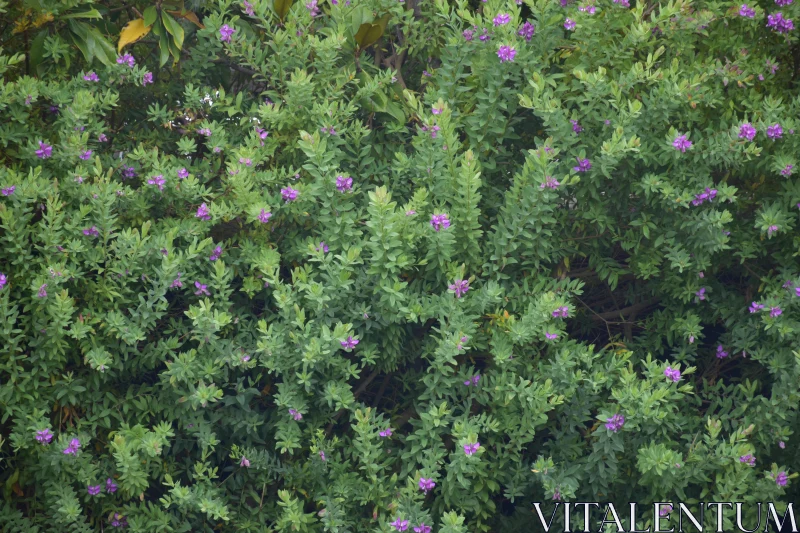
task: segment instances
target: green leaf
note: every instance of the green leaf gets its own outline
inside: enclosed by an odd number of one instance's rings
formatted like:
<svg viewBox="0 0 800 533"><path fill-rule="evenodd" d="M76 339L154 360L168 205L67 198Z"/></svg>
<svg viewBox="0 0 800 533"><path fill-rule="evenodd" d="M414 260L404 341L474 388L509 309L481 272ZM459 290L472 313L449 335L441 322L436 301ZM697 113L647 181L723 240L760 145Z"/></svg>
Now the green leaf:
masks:
<svg viewBox="0 0 800 533"><path fill-rule="evenodd" d="M358 31L355 36L355 39L358 44L360 49L365 49L374 44L381 38L384 32L391 15L387 13L382 17L373 23L365 23L360 26Z"/></svg>
<svg viewBox="0 0 800 533"><path fill-rule="evenodd" d="M160 49L160 66L164 66L169 59L170 51L170 40L165 31L162 31L160 37L160 41L159 45Z"/></svg>
<svg viewBox="0 0 800 533"><path fill-rule="evenodd" d="M281 21L283 21L285 17L288 13L293 3L293 0L274 0L273 8Z"/></svg>
<svg viewBox="0 0 800 533"><path fill-rule="evenodd" d="M158 12L155 6L150 6L144 10L142 14L145 26L152 26L155 22L158 16Z"/></svg>
<svg viewBox="0 0 800 533"><path fill-rule="evenodd" d="M182 47L184 40L184 30L176 20L172 16L165 12L161 12L161 18L165 28L173 37L173 41L179 52Z"/></svg>
<svg viewBox="0 0 800 533"><path fill-rule="evenodd" d="M95 9L90 10L85 12L79 13L73 13L59 16L60 19L76 19L80 18L91 19L102 19L100 12Z"/></svg>
<svg viewBox="0 0 800 533"><path fill-rule="evenodd" d="M29 57L30 67L35 68L42 62L44 55L44 44L48 33L46 30L39 33L34 39L31 44Z"/></svg>

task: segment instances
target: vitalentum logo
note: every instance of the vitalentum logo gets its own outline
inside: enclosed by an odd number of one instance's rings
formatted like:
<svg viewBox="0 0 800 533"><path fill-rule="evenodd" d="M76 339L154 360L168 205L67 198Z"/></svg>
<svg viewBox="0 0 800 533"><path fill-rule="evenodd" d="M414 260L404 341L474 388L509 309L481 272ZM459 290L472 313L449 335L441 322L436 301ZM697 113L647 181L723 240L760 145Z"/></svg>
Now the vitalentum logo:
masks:
<svg viewBox="0 0 800 533"><path fill-rule="evenodd" d="M748 533L765 532L798 533L793 503L776 505L772 502L760 503L702 502L690 505L655 502L653 506L630 503L628 509L618 509L611 503L587 502L568 503L556 502L552 511L548 513L551 503L544 504L536 502L533 509L540 523L534 525L533 530L548 533L614 533L710 533L737 532ZM637 529L637 525L650 524L646 529ZM777 510L785 507L782 513Z"/></svg>

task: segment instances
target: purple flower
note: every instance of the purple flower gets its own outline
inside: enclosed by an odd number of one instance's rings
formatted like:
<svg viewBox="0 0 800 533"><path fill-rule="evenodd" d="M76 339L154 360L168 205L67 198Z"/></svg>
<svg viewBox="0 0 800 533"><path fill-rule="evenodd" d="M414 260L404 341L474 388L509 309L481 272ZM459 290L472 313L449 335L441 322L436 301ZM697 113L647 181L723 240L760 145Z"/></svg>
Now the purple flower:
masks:
<svg viewBox="0 0 800 533"><path fill-rule="evenodd" d="M779 226L775 225L770 225L767 230L768 236L769 237L771 237L772 233L777 232L779 228Z"/></svg>
<svg viewBox="0 0 800 533"><path fill-rule="evenodd" d="M145 86L153 83L153 75L151 72L147 72L143 75L142 82L142 86Z"/></svg>
<svg viewBox="0 0 800 533"><path fill-rule="evenodd" d="M133 68L135 64L135 59L131 54L127 53L117 58L117 64L126 64L129 68Z"/></svg>
<svg viewBox="0 0 800 533"><path fill-rule="evenodd" d="M771 318L775 318L781 315L782 311L779 307L775 306L777 307L770 307L770 316Z"/></svg>
<svg viewBox="0 0 800 533"><path fill-rule="evenodd" d="M0 289L2 289L7 283L7 277L4 273L0 272Z"/></svg>
<svg viewBox="0 0 800 533"><path fill-rule="evenodd" d="M576 160L578 161L578 166L572 168L577 172L586 172L591 169L592 165L589 159L582 159L576 156Z"/></svg>
<svg viewBox="0 0 800 533"><path fill-rule="evenodd" d="M212 131L208 128L202 128L198 130L198 134L205 135L203 136L209 137L212 135Z"/></svg>
<svg viewBox="0 0 800 533"><path fill-rule="evenodd" d="M669 365L664 371L664 375L669 379L674 382L678 382L681 378L681 374L679 370L671 368Z"/></svg>
<svg viewBox="0 0 800 533"><path fill-rule="evenodd" d="M287 203L294 200L298 197L299 191L294 189L291 187L281 188L281 195L283 200Z"/></svg>
<svg viewBox="0 0 800 533"><path fill-rule="evenodd" d="M449 218L447 214L435 214L431 216L430 225L438 232L442 229L446 229L450 227L450 223Z"/></svg>
<svg viewBox="0 0 800 533"><path fill-rule="evenodd" d="M432 114L435 115L440 115L443 109L443 108L438 107L435 105L433 105L432 108Z"/></svg>
<svg viewBox="0 0 800 533"><path fill-rule="evenodd" d="M554 340L558 338L558 334L555 333L545 332L545 336L547 340Z"/></svg>
<svg viewBox="0 0 800 533"><path fill-rule="evenodd" d="M757 131L750 123L745 123L740 126L739 131L738 137L748 139L746 140L752 141L756 135Z"/></svg>
<svg viewBox="0 0 800 533"><path fill-rule="evenodd" d="M336 179L336 187L339 192L344 193L351 190L352 188L353 181L352 177L346 177L339 175Z"/></svg>
<svg viewBox="0 0 800 533"><path fill-rule="evenodd" d="M706 300L706 296L705 295L706 291L706 287L701 287L695 294L700 301Z"/></svg>
<svg viewBox="0 0 800 533"><path fill-rule="evenodd" d="M243 164L248 167L252 166L252 160L248 158L243 158L243 157L239 159L239 163L242 164Z"/></svg>
<svg viewBox="0 0 800 533"><path fill-rule="evenodd" d="M232 36L237 30L225 24L221 27L219 31L220 35L220 40L223 42L230 42Z"/></svg>
<svg viewBox="0 0 800 533"><path fill-rule="evenodd" d="M181 278L182 273L178 272L177 276L172 282L170 286L171 288L175 288L182 287L182 282L180 278Z"/></svg>
<svg viewBox="0 0 800 533"><path fill-rule="evenodd" d="M195 281L195 287L199 290L195 291L195 295L205 295L210 296L210 294L208 290L207 291L207 286L206 284L202 284L198 281Z"/></svg>
<svg viewBox="0 0 800 533"><path fill-rule="evenodd" d="M464 37L465 41L472 41L474 36L474 34L473 30L467 29L462 32L462 36Z"/></svg>
<svg viewBox="0 0 800 533"><path fill-rule="evenodd" d="M311 1L305 4L306 9L308 10L311 17L313 18L318 16L319 14L319 10L317 4L317 0L311 0Z"/></svg>
<svg viewBox="0 0 800 533"><path fill-rule="evenodd" d="M480 442L475 442L477 443L463 445L464 453L468 456L475 454L480 447Z"/></svg>
<svg viewBox="0 0 800 533"><path fill-rule="evenodd" d="M92 150L88 149L79 155L79 159L84 160L88 160L91 158L92 154Z"/></svg>
<svg viewBox="0 0 800 533"><path fill-rule="evenodd" d="M492 36L488 34L488 29L484 28L483 27L482 34L478 39L482 42L486 42L490 40Z"/></svg>
<svg viewBox="0 0 800 533"><path fill-rule="evenodd" d="M387 427L386 429L379 432L379 436L383 438L386 438L392 436L393 431L391 427Z"/></svg>
<svg viewBox="0 0 800 533"><path fill-rule="evenodd" d="M799 286L795 288L795 295L799 297L800 297L800 286ZM2 287L2 283L0 283L0 288Z"/></svg>
<svg viewBox="0 0 800 533"><path fill-rule="evenodd" d="M510 20L510 16L509 14L502 13L498 15L493 19L493 23L495 27L496 27L507 24Z"/></svg>
<svg viewBox="0 0 800 533"><path fill-rule="evenodd" d="M211 219L207 205L203 202L198 208L195 217L200 219L206 221Z"/></svg>
<svg viewBox="0 0 800 533"><path fill-rule="evenodd" d="M793 166L794 165L788 164L781 170L780 174L786 177L790 176L792 174Z"/></svg>
<svg viewBox="0 0 800 533"><path fill-rule="evenodd" d="M754 301L749 308L749 312L751 313L755 313L763 309L764 309L765 306Z"/></svg>
<svg viewBox="0 0 800 533"><path fill-rule="evenodd" d="M136 177L137 175L136 171L135 171L134 167L130 166L127 166L123 168L122 173L123 179L126 179Z"/></svg>
<svg viewBox="0 0 800 533"><path fill-rule="evenodd" d="M69 455L69 454L76 455L78 450L82 446L78 438L72 438L68 446L64 449L63 453Z"/></svg>
<svg viewBox="0 0 800 533"><path fill-rule="evenodd" d="M779 33L787 33L793 29L793 22L789 19L784 19L782 12L777 12L768 16L768 20L767 27L770 28Z"/></svg>
<svg viewBox="0 0 800 533"><path fill-rule="evenodd" d="M290 408L288 412L296 422L303 418L301 413L296 410L292 408Z"/></svg>
<svg viewBox="0 0 800 533"><path fill-rule="evenodd" d="M414 527L414 532L417 533L430 533L432 528L423 522L418 526Z"/></svg>
<svg viewBox="0 0 800 533"><path fill-rule="evenodd" d="M95 82L99 81L99 76L98 78L97 74L93 71L88 74L83 76L84 81L90 81Z"/></svg>
<svg viewBox="0 0 800 533"><path fill-rule="evenodd" d="M267 130L260 128L256 127L256 131L262 141L261 143L262 147L264 145L263 140L264 140L268 137L269 133Z"/></svg>
<svg viewBox="0 0 800 533"><path fill-rule="evenodd" d="M179 179L184 179L188 177L189 176L189 172L186 168L182 168L178 170L177 175Z"/></svg>
<svg viewBox="0 0 800 533"><path fill-rule="evenodd" d="M469 281L461 279L456 279L453 284L449 285L448 289L454 292L457 298L460 298L470 290Z"/></svg>
<svg viewBox="0 0 800 533"><path fill-rule="evenodd" d="M576 27L576 23L572 19L568 18L567 17L564 23L564 28L571 31L572 30Z"/></svg>
<svg viewBox="0 0 800 533"><path fill-rule="evenodd" d="M568 316L569 311L569 307L567 306L561 306L552 312L552 316L556 318L567 318Z"/></svg>
<svg viewBox="0 0 800 533"><path fill-rule="evenodd" d="M91 228L85 229L83 230L83 234L86 236L99 236L99 232L96 227L97 226L92 226Z"/></svg>
<svg viewBox="0 0 800 533"><path fill-rule="evenodd" d="M481 377L480 374L476 374L471 378L463 382L465 386L477 386Z"/></svg>
<svg viewBox="0 0 800 533"><path fill-rule="evenodd" d="M37 296L40 298L46 298L47 294L46 290L47 284L45 283L46 284L42 284L38 290Z"/></svg>
<svg viewBox="0 0 800 533"><path fill-rule="evenodd" d="M214 261L218 260L222 254L222 250L221 246L216 246L211 256L209 256L209 260L213 262Z"/></svg>
<svg viewBox="0 0 800 533"><path fill-rule="evenodd" d="M15 192L16 186L12 186L5 188L0 189L0 193L4 196L9 196Z"/></svg>
<svg viewBox="0 0 800 533"><path fill-rule="evenodd" d="M150 185L154 185L157 186L160 191L163 191L165 182L165 180L162 175L157 175L152 177L146 182Z"/></svg>
<svg viewBox="0 0 800 533"><path fill-rule="evenodd" d="M561 184L551 176L546 176L545 181L545 182L540 185L540 188L544 189L545 188L556 189Z"/></svg>
<svg viewBox="0 0 800 533"><path fill-rule="evenodd" d="M111 493L115 493L117 489L117 484L115 484L111 478L107 478L106 483L106 492Z"/></svg>
<svg viewBox="0 0 800 533"><path fill-rule="evenodd" d="M248 16L253 17L255 16L254 8L253 5L246 0L242 0L244 1L242 2L245 12Z"/></svg>
<svg viewBox="0 0 800 533"><path fill-rule="evenodd" d="M389 525L393 526L396 530L397 531L406 531L408 528L409 521L407 520L402 520L398 517L397 519Z"/></svg>
<svg viewBox="0 0 800 533"><path fill-rule="evenodd" d="M672 144L675 149L685 154L686 149L691 148L692 142L686 139L686 135L680 135L675 138Z"/></svg>
<svg viewBox="0 0 800 533"><path fill-rule="evenodd" d="M426 479L421 477L419 481L419 487L425 494L434 488L436 484L431 478Z"/></svg>
<svg viewBox="0 0 800 533"><path fill-rule="evenodd" d="M239 464L242 467L249 468L250 466L250 461L244 456L242 456L240 461Z"/></svg>
<svg viewBox="0 0 800 533"><path fill-rule="evenodd" d="M351 336L348 336L346 340L342 341L340 341L340 344L347 350L353 349L358 343L359 345L359 340L355 339Z"/></svg>
<svg viewBox="0 0 800 533"><path fill-rule="evenodd" d="M788 5L792 4L793 0L775 0L776 5L783 7Z"/></svg>
<svg viewBox="0 0 800 533"><path fill-rule="evenodd" d="M609 418L608 417L605 427L609 430L615 433L619 431L623 427L625 423L625 419L623 415L618 413Z"/></svg>
<svg viewBox="0 0 800 533"><path fill-rule="evenodd" d="M729 353L726 351L722 345L718 345L716 352L716 357L720 359L722 359L728 357Z"/></svg>
<svg viewBox="0 0 800 533"><path fill-rule="evenodd" d="M660 517L664 517L668 515L673 509L673 505L668 505L660 509L659 514Z"/></svg>
<svg viewBox="0 0 800 533"><path fill-rule="evenodd" d="M323 241L321 241L319 245L316 247L316 251L318 251L322 250L324 254L325 253L328 253L329 249L328 245Z"/></svg>
<svg viewBox="0 0 800 533"><path fill-rule="evenodd" d="M706 201L712 201L716 196L718 192L716 189L711 189L706 187L704 192L695 195L695 197L692 203L693 206L697 206L702 204Z"/></svg>
<svg viewBox="0 0 800 533"><path fill-rule="evenodd" d="M755 14L755 10L747 6L747 4L742 4L738 12L740 16L750 18L754 18Z"/></svg>
<svg viewBox="0 0 800 533"><path fill-rule="evenodd" d="M261 211L258 216L258 220L262 223L267 223L271 217L272 216L271 212L267 212L266 210L262 208Z"/></svg>
<svg viewBox="0 0 800 533"><path fill-rule="evenodd" d="M45 143L39 140L39 149L35 151L36 156L41 159L45 159L52 156L52 146Z"/></svg>
<svg viewBox="0 0 800 533"><path fill-rule="evenodd" d="M38 442L44 445L49 444L53 438L53 434L49 428L45 428L47 429L37 431L35 437Z"/></svg>
<svg viewBox="0 0 800 533"><path fill-rule="evenodd" d="M570 122L572 125L573 133L577 134L584 130L583 129L579 124L577 120L572 120L571 118Z"/></svg>
<svg viewBox="0 0 800 533"><path fill-rule="evenodd" d="M746 464L751 467L755 467L755 458L752 454L748 454L746 455L740 456L739 461Z"/></svg>
<svg viewBox="0 0 800 533"><path fill-rule="evenodd" d="M767 127L766 133L769 138L773 139L777 139L782 137L783 130L781 124L777 123L772 126Z"/></svg>
<svg viewBox="0 0 800 533"><path fill-rule="evenodd" d="M785 449L785 443L784 441L780 441L779 443L779 447L782 449Z"/></svg>
<svg viewBox="0 0 800 533"><path fill-rule="evenodd" d="M93 486L88 484L87 488L88 494L94 496L99 494L101 490L101 486L99 485Z"/></svg>
<svg viewBox="0 0 800 533"><path fill-rule="evenodd" d="M788 477L786 473L787 472L781 471L776 475L775 480L775 481L777 485L782 487L787 485Z"/></svg>
<svg viewBox="0 0 800 533"><path fill-rule="evenodd" d="M528 42L530 42L535 32L535 26L529 22L527 20L520 28L517 33L519 35L524 38Z"/></svg>

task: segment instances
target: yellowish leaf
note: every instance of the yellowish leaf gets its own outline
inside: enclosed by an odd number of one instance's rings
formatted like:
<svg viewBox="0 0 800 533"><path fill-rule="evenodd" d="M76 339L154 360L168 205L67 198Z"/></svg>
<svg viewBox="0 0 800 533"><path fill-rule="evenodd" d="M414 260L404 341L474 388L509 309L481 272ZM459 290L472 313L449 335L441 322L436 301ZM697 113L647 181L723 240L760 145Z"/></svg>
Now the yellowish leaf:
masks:
<svg viewBox="0 0 800 533"><path fill-rule="evenodd" d="M199 19L195 13L191 11L179 11L167 11L169 13L177 18L184 18L189 21L196 25L199 29L204 29L205 27L199 20Z"/></svg>
<svg viewBox="0 0 800 533"><path fill-rule="evenodd" d="M144 26L144 19L135 19L127 24L120 33L120 39L118 45L118 52L121 51L124 46L134 43L148 34L151 30L152 26Z"/></svg>

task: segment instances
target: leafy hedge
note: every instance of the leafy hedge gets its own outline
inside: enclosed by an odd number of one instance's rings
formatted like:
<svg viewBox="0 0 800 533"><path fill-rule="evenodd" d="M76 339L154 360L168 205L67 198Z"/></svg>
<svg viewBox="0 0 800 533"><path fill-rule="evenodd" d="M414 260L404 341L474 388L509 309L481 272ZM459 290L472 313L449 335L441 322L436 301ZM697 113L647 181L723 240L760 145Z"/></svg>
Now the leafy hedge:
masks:
<svg viewBox="0 0 800 533"><path fill-rule="evenodd" d="M533 501L787 502L797 498L795 443L800 380L800 304L798 134L800 48L792 22L800 8L790 0L743 5L717 1L607 2L390 0L131 2L0 1L0 458L5 491L0 520L11 531L353 531L521 531L531 525Z"/></svg>

